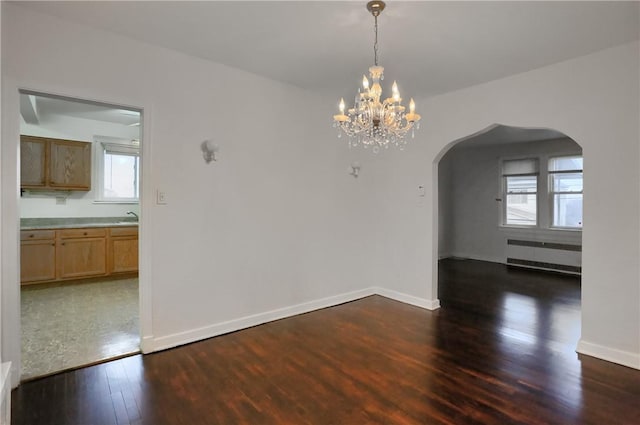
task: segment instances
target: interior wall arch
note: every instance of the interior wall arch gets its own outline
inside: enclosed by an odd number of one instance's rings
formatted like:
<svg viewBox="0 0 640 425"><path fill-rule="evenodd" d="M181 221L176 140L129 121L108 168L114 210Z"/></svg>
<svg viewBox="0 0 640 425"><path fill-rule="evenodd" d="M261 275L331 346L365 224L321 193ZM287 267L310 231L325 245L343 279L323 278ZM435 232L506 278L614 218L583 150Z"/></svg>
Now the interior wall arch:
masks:
<svg viewBox="0 0 640 425"><path fill-rule="evenodd" d="M581 245L581 229L564 229L553 226L552 201L547 194L547 170L550 158L571 155L582 155L582 147L574 140L564 133L548 128L514 127L498 124L493 124L478 131L448 143L438 154L434 162L433 203L438 217L434 219L434 250L437 254L434 266L434 283L437 282L437 261L442 258L460 257L506 264L508 256L507 239L527 239L576 245ZM526 158L535 158L539 162L538 194L535 205L537 224L532 227L511 227L502 225L503 202L500 163L503 158ZM580 262L580 252L560 253L542 250L537 255L548 257L546 265L532 263L528 266L579 272ZM534 261L533 253L529 259L523 252L521 260Z"/></svg>
<svg viewBox="0 0 640 425"><path fill-rule="evenodd" d="M640 102L634 94L638 91L639 50L636 42L537 70L432 98L420 99L424 120L420 135L426 142L420 153L428 165L421 176L429 183L426 204L422 212L428 226L425 241L416 243L416 247L425 247L422 253L428 264L424 269L424 291L431 300L437 301L438 223L438 163L451 147L476 133L489 130L494 123L507 123L512 126L555 129L567 135L582 147L585 171L584 188L584 225L582 235L582 304L581 337L576 350L581 353L640 369L640 267L637 260L640 256L640 194L638 190L640 149ZM421 283L416 282L412 287L413 293L419 293Z"/></svg>

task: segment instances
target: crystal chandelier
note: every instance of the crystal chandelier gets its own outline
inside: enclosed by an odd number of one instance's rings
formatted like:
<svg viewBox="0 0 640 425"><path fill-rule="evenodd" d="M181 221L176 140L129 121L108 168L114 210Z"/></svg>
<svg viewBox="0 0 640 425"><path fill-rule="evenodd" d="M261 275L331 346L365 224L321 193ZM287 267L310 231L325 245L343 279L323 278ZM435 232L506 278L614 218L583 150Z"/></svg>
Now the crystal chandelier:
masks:
<svg viewBox="0 0 640 425"><path fill-rule="evenodd" d="M371 146L374 152L378 152L381 147L388 148L390 144L397 146L401 149L406 145L405 135L411 130L413 135L414 128L419 128L420 115L415 112L415 102L411 99L409 105L409 112L406 114L395 80L392 86L392 96L381 102L382 88L379 82L384 79L384 68L378 65L378 17L385 7L385 2L378 0L367 2L367 9L374 17L374 31L375 35L374 48L374 66L369 68L369 79L363 75L362 85L355 97L354 107L347 110L346 115L344 99L340 99L339 108L340 113L333 116L334 122L334 127L338 128L338 138L344 132L349 138L349 147L362 145L366 148Z"/></svg>

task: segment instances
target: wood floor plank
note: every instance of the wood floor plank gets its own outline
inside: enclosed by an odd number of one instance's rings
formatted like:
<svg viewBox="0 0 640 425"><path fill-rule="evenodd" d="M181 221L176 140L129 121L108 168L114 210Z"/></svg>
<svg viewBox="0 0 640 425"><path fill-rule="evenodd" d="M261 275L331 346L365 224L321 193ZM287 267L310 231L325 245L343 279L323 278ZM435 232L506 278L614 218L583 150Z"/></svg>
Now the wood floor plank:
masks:
<svg viewBox="0 0 640 425"><path fill-rule="evenodd" d="M578 277L514 269L502 265L472 261L447 260L440 263L439 291L442 308L433 312L377 296L289 318L155 354L135 356L26 383L13 392L13 425L98 425L107 424L162 425L235 424L541 424L640 424L640 371L574 353L580 333L580 282Z"/></svg>

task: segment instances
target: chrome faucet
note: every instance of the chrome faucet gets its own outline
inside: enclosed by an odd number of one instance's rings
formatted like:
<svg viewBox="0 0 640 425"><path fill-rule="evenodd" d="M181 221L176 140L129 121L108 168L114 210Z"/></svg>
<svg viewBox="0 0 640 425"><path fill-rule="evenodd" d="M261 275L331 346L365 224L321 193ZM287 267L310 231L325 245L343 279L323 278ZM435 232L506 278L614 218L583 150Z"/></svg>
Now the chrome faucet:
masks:
<svg viewBox="0 0 640 425"><path fill-rule="evenodd" d="M135 217L136 221L139 221L139 215L132 211L127 211L126 214L129 215L133 215Z"/></svg>

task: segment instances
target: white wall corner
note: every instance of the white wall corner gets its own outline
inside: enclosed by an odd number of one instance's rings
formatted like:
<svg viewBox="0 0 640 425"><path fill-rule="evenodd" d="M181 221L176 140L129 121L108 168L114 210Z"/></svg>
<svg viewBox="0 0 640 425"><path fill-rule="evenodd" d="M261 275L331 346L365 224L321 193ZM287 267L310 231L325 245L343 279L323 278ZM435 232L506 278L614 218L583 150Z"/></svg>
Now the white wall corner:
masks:
<svg viewBox="0 0 640 425"><path fill-rule="evenodd" d="M154 344L154 340L153 336L143 336L140 341L140 351L144 354L146 354L151 353L155 351Z"/></svg>
<svg viewBox="0 0 640 425"><path fill-rule="evenodd" d="M361 290L355 291L295 305L235 319L210 325L187 331L141 341L145 348L149 350L144 352L159 351L194 342L259 325L273 321L341 304L359 299L376 294L374 287Z"/></svg>
<svg viewBox="0 0 640 425"><path fill-rule="evenodd" d="M375 294L382 296L398 301L426 309L431 310L435 310L440 308L440 303L438 299L433 299L431 300L413 296L404 293L384 288L379 287L375 288Z"/></svg>
<svg viewBox="0 0 640 425"><path fill-rule="evenodd" d="M580 354L586 355L632 368L640 370L640 353L636 353L620 350L586 341L581 339L578 343L576 351Z"/></svg>

